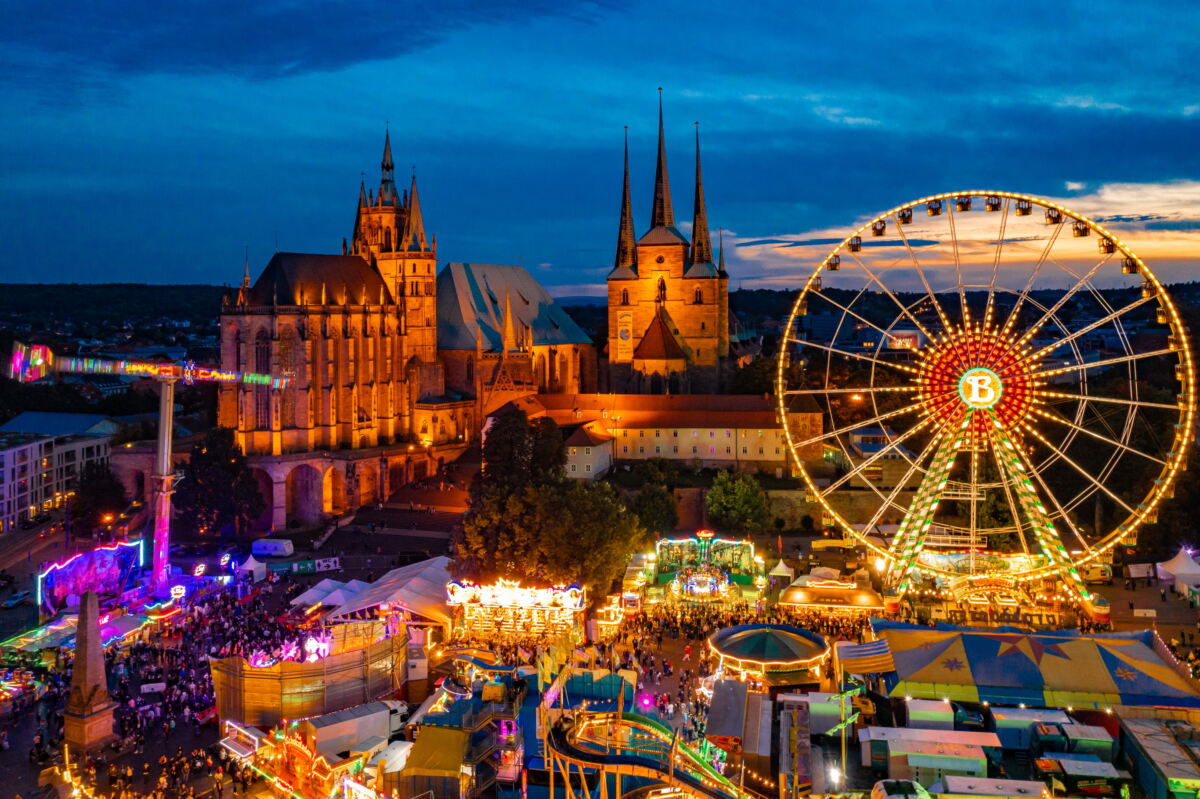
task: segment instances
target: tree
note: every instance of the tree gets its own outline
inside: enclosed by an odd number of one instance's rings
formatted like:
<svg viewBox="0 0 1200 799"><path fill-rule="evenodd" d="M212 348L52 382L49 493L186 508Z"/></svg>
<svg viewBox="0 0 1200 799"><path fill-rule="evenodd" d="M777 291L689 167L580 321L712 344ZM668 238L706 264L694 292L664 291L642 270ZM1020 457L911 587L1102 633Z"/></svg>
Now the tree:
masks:
<svg viewBox="0 0 1200 799"><path fill-rule="evenodd" d="M125 508L126 502L124 487L114 475L106 464L94 462L86 464L81 473L76 491L69 504L69 511L73 528L79 531L91 531L105 522L105 516L118 514Z"/></svg>
<svg viewBox="0 0 1200 799"><path fill-rule="evenodd" d="M540 417L529 424L530 448L531 454L529 479L535 482L551 482L563 479L566 460L566 450L561 432L556 422L548 417Z"/></svg>
<svg viewBox="0 0 1200 799"><path fill-rule="evenodd" d="M678 522L678 511L673 493L663 485L649 484L643 487L632 504L632 509L643 527L649 532L659 534L673 530Z"/></svg>
<svg viewBox="0 0 1200 799"><path fill-rule="evenodd" d="M195 533L202 535L219 535L232 528L240 532L249 521L261 515L266 507L255 480L240 449L235 443L233 429L217 427L213 429L201 442L195 445L174 495L177 523Z"/></svg>
<svg viewBox="0 0 1200 799"><path fill-rule="evenodd" d="M515 494L493 489L481 491L464 521L453 570L455 576L487 582L503 577L534 585L577 584L587 587L594 602L602 601L630 554L648 544L649 537L635 515L626 509L613 488L604 482L565 481L530 485Z"/></svg>
<svg viewBox="0 0 1200 799"><path fill-rule="evenodd" d="M511 489L522 487L529 482L533 452L528 417L523 411L515 410L498 416L495 422L486 432L482 450L483 465L480 486L505 486Z"/></svg>
<svg viewBox="0 0 1200 799"><path fill-rule="evenodd" d="M737 475L723 470L717 474L712 487L706 495L706 508L709 517L716 526L745 534L761 531L766 526L769 516L764 492L752 476L743 474Z"/></svg>

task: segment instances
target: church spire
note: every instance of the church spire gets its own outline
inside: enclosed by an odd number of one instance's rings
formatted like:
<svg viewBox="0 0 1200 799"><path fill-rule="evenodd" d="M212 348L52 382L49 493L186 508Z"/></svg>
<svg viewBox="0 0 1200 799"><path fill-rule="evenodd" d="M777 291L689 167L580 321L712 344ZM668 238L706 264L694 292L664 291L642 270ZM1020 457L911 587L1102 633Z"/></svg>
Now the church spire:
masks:
<svg viewBox="0 0 1200 799"><path fill-rule="evenodd" d="M699 123L696 122L696 166L694 212L692 238L691 263L696 264L712 262L712 251L710 235L708 227L705 201L702 178L699 135Z"/></svg>
<svg viewBox="0 0 1200 799"><path fill-rule="evenodd" d="M407 212L405 216L404 232L402 238L403 245L399 248L403 251L415 250L424 251L428 249L426 236L418 194L416 178L414 169L408 197Z"/></svg>
<svg viewBox="0 0 1200 799"><path fill-rule="evenodd" d="M381 180L378 199L380 205L396 205L397 194L394 179L394 166L390 142L390 130L386 130L384 150L381 162Z"/></svg>
<svg viewBox="0 0 1200 799"><path fill-rule="evenodd" d="M727 277L727 274L725 266L725 262L723 244L723 229L719 229L719 250L718 273L720 277Z"/></svg>
<svg viewBox="0 0 1200 799"><path fill-rule="evenodd" d="M659 227L674 228L675 222L667 170L661 87L659 87L659 116L658 151L651 228Z"/></svg>
<svg viewBox="0 0 1200 799"><path fill-rule="evenodd" d="M249 292L251 287L250 276L250 270L248 256L248 244L245 255L243 279L238 291L236 305L241 306L248 304Z"/></svg>
<svg viewBox="0 0 1200 799"><path fill-rule="evenodd" d="M637 258L631 202L628 143L628 126L625 130L624 157L624 176L618 238L614 267L614 270L627 269L636 271Z"/></svg>

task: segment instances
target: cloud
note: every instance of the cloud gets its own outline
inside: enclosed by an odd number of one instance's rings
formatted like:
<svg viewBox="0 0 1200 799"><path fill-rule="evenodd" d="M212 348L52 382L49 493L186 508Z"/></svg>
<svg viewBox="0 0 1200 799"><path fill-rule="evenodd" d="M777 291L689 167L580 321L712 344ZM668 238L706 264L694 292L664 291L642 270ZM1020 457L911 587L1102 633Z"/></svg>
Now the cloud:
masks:
<svg viewBox="0 0 1200 799"><path fill-rule="evenodd" d="M1066 181L1065 185L1066 191L1077 192L1086 189L1087 185L1085 182L1073 181Z"/></svg>
<svg viewBox="0 0 1200 799"><path fill-rule="evenodd" d="M117 74L169 73L174 74L225 73L256 80L340 69L353 64L392 58L429 47L456 33L480 24L504 24L548 16L579 20L593 20L603 9L595 0L445 0L435 3L397 3L386 0L368 0L350 5L334 0L276 0L272 2L246 2L242 0L175 0L165 3L148 0L109 0L100 4L78 0L46 4L37 0L16 0L5 7L5 24L0 27L0 47L42 54L48 61L69 69L104 70ZM58 81L68 80L68 73L59 75Z"/></svg>
<svg viewBox="0 0 1200 799"><path fill-rule="evenodd" d="M1035 285L1058 287L1071 284L1101 260L1094 235L1080 238L1046 224L1040 211L1026 217L986 213L977 208L971 212L955 214L955 238L950 233L948 213L934 219L917 214L905 230L917 260L935 288L952 285L958 269L966 282L989 283L999 240L996 235L1002 217L1006 222L998 284L1012 291L1021 287L1045 252L1051 254L1037 274ZM1118 236L1168 282L1192 279L1200 247L1200 181L1183 180L1158 183L1118 183L1098 185L1093 191L1068 198L1046 197L1098 222ZM731 275L749 287L795 288L855 228L870 219L868 215L839 228L821 228L759 238L728 235ZM907 250L895 251L903 242L891 235L881 243L864 238L864 250L856 256L843 255L841 272L826 274L826 284L860 288L871 279L858 265L859 260L888 284L907 291L921 288L920 277ZM1094 279L1121 285L1114 261ZM868 246L879 243L893 252L869 251Z"/></svg>

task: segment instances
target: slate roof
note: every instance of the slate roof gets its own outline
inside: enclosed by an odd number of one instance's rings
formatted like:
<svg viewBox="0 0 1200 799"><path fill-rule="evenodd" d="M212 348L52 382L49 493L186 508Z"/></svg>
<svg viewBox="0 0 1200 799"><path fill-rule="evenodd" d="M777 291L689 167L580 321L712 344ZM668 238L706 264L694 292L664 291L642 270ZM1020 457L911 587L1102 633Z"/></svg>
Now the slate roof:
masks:
<svg viewBox="0 0 1200 799"><path fill-rule="evenodd" d="M660 309L655 315L635 349L633 357L637 359L656 360L686 360L687 356L685 351L670 327L665 315Z"/></svg>
<svg viewBox="0 0 1200 799"><path fill-rule="evenodd" d="M321 302L322 285L326 292L326 305L361 304L365 295L367 305L378 305L382 296L384 303L392 303L391 296L381 275L360 256L280 252L274 255L250 290L247 303L252 306L269 306L276 302L281 305L315 305Z"/></svg>
<svg viewBox="0 0 1200 799"><path fill-rule="evenodd" d="M56 437L70 435L107 435L116 432L120 425L109 416L101 414L69 413L27 411L21 413L0 427L0 432L29 433Z"/></svg>
<svg viewBox="0 0 1200 799"><path fill-rule="evenodd" d="M438 274L437 289L438 344L441 349L475 350L476 345L476 330L481 331L484 350L498 351L502 345L505 300L507 295L516 328L526 324L532 329L533 345L590 344L591 339L522 266L467 263L449 263Z"/></svg>

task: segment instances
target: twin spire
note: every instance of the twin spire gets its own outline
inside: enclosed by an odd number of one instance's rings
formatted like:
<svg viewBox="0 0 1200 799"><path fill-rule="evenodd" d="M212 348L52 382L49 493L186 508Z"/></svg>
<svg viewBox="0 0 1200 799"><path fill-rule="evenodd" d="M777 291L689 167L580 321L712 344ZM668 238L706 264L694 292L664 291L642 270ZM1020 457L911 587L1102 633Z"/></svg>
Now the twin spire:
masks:
<svg viewBox="0 0 1200 799"><path fill-rule="evenodd" d="M644 244L688 244L687 240L676 228L668 173L661 89L659 90L658 149L650 230L640 239ZM699 123L696 123L696 174L692 239L685 277L716 277L721 271L713 264L713 252L708 224L700 158ZM611 278L633 278L637 276L637 245L634 234L629 172L628 129L626 126L624 152L624 174L617 246Z"/></svg>

